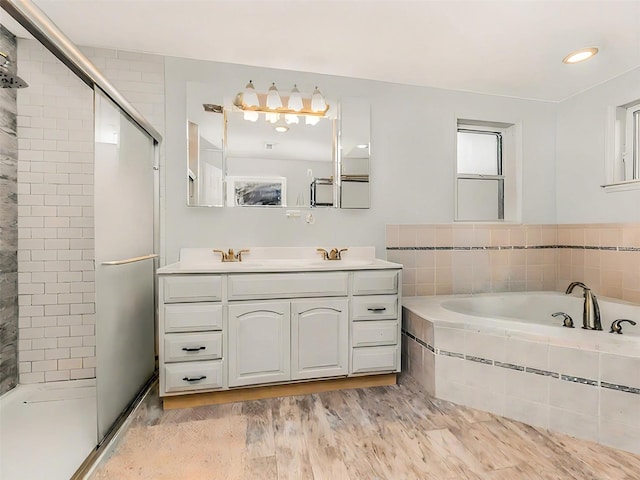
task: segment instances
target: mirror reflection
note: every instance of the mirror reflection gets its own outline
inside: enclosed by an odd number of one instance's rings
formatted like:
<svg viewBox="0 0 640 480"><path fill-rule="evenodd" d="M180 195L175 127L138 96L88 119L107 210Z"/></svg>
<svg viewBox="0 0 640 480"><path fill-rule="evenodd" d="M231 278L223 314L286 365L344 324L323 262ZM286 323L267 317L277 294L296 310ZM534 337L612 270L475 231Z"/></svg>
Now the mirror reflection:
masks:
<svg viewBox="0 0 640 480"><path fill-rule="evenodd" d="M302 114L296 115L297 123L288 112L275 115L264 107L268 94L257 93L259 105L253 110L253 105L245 106L246 92L253 90L253 84L234 97L232 91L227 98L212 99L212 84L187 82L187 202L188 206L273 207L303 208L314 207L369 208L370 146L370 109L367 101L359 99L344 99L339 103L327 101L328 111L308 116ZM312 94L301 94L305 111L312 111ZM288 107L289 97L282 97L284 112Z"/></svg>
<svg viewBox="0 0 640 480"><path fill-rule="evenodd" d="M334 120L330 118L320 118L316 125L308 125L303 122L296 124L287 124L283 118L274 123L267 122L261 112L257 121L246 121L242 111L225 111L226 123L225 150L226 170L227 206L254 206L307 207L312 205L312 201L318 198L317 186L328 180L331 185L330 195L320 192L324 204L333 206L333 190L332 192Z"/></svg>
<svg viewBox="0 0 640 480"><path fill-rule="evenodd" d="M341 109L340 148L341 153L339 166L340 172L339 180L340 208L370 208L370 191L369 187L370 171L370 108L368 103L362 100L351 99L341 102Z"/></svg>

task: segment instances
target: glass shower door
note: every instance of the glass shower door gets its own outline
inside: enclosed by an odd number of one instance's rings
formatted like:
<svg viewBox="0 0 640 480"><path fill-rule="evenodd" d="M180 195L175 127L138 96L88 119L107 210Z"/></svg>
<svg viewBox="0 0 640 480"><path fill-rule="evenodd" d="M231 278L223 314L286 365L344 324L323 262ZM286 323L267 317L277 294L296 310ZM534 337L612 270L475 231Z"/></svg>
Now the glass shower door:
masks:
<svg viewBox="0 0 640 480"><path fill-rule="evenodd" d="M98 444L102 441L121 414L128 406L153 374L155 368L154 311L154 276L155 270L154 235L154 140L131 121L96 87L95 94L95 246L97 394Z"/></svg>

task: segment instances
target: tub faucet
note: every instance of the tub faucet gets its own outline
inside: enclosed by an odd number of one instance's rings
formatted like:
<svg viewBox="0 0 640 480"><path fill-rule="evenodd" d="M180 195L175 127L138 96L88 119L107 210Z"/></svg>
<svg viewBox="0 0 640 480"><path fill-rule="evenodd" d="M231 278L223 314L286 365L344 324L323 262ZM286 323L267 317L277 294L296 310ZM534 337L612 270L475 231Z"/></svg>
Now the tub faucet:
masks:
<svg viewBox="0 0 640 480"><path fill-rule="evenodd" d="M592 293L591 289L581 282L573 282L567 287L566 294L570 294L576 286L582 288L584 292L583 321L583 329L598 330L602 330L599 305L596 296Z"/></svg>

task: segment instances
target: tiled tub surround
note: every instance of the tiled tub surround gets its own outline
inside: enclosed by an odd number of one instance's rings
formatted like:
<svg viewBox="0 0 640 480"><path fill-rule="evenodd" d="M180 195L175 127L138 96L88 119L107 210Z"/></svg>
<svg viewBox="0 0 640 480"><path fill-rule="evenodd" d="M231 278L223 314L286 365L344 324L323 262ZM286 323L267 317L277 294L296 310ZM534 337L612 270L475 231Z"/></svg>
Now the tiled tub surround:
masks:
<svg viewBox="0 0 640 480"><path fill-rule="evenodd" d="M541 225L465 224L432 225L387 225L386 233L387 259L404 265L403 296L520 291L564 290L571 281L580 280L590 286L596 294L640 303L640 224Z"/></svg>
<svg viewBox="0 0 640 480"><path fill-rule="evenodd" d="M640 326L629 326L622 335L607 333L610 321L622 317L640 320L640 306L601 298L604 332L587 331L580 329L582 298L548 292L531 294L510 293L469 296L445 296L404 298L403 306L403 370L413 377L435 397L488 411L532 425L547 428L640 454ZM547 316L558 309L568 311L576 322L578 328L570 329L559 326L560 321ZM502 312L492 318L486 312L492 302ZM514 317L519 314L507 311L518 306L525 313L523 322ZM540 324L530 322L537 318Z"/></svg>

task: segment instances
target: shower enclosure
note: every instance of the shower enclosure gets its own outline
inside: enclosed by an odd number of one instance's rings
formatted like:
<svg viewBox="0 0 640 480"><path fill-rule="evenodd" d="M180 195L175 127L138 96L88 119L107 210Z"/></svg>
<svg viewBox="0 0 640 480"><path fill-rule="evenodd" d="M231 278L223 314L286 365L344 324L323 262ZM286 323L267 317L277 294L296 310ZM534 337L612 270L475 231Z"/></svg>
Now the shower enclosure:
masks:
<svg viewBox="0 0 640 480"><path fill-rule="evenodd" d="M13 112L0 111L0 121L13 114L13 134L23 132L25 137L11 139L12 128L0 128L1 145L0 252L0 311L1 385L10 392L0 398L0 478L44 478L69 478L80 462L70 471L56 471L58 451L77 447L64 444L63 436L47 431L47 422L61 421L63 401L69 401L72 409L85 410L90 400L94 411L53 428L66 431L81 423L87 428L76 440L87 443L81 458L113 435L137 397L155 376L155 307L154 274L157 262L159 189L158 170L160 135L40 10L28 0L0 0L0 5L47 49L30 40L19 40L28 61L20 68L21 57L0 48L0 84L7 87L0 94L0 100L13 98ZM35 439L52 436L41 452L34 449ZM30 85L17 99L14 87ZM24 450L18 466L13 451ZM8 153L16 143L13 164ZM24 476L31 466L37 474ZM10 431L20 432L20 438L10 436ZM16 170L17 175L6 174L10 167ZM15 62L23 79L16 76ZM22 450L20 441L28 442Z"/></svg>

